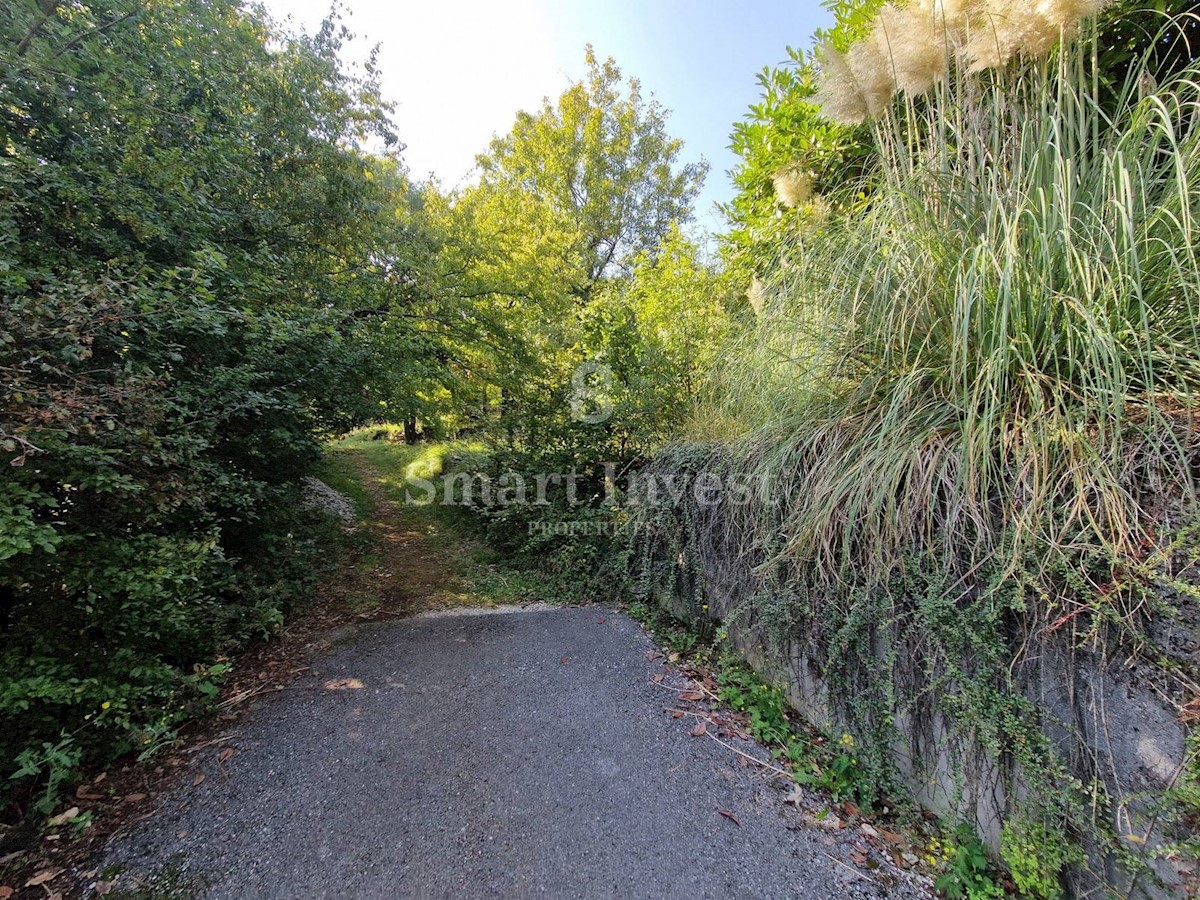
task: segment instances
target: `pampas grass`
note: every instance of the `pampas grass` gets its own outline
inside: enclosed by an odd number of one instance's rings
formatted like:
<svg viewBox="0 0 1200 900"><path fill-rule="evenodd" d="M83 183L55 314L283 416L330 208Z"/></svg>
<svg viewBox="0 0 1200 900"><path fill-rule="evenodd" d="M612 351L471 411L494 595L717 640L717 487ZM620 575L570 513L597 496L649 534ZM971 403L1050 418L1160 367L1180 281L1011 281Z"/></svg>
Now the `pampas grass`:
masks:
<svg viewBox="0 0 1200 900"><path fill-rule="evenodd" d="M1061 39L1072 37L1086 20L1100 13L1112 0L912 0L908 3L889 2L881 8L870 32L843 56L831 47L820 48L817 55L821 76L815 100L827 118L849 126L883 114L898 91L912 97L924 94L944 79L952 66L956 64L973 73L1002 68L1018 57L1044 57Z"/></svg>
<svg viewBox="0 0 1200 900"><path fill-rule="evenodd" d="M813 197L814 180L812 174L795 167L790 167L779 171L773 176L772 181L777 200L782 205L789 208L795 208L805 204Z"/></svg>
<svg viewBox="0 0 1200 900"><path fill-rule="evenodd" d="M782 515L771 534L784 534L792 562L853 582L884 578L907 553L925 547L950 564L969 567L979 560L1082 544L1100 547L1117 558L1135 558L1153 537L1154 504L1169 496L1191 503L1200 445L1194 414L1200 374L1200 65L1145 91L1146 71L1135 66L1115 106L1101 107L1087 40L1064 47L1053 64L1031 65L1004 78L974 79L962 73L933 91L920 112L908 106L904 123L879 123L883 184L868 211L807 234L770 290L759 325L725 358L704 422L742 423L736 442L747 469L772 468Z"/></svg>

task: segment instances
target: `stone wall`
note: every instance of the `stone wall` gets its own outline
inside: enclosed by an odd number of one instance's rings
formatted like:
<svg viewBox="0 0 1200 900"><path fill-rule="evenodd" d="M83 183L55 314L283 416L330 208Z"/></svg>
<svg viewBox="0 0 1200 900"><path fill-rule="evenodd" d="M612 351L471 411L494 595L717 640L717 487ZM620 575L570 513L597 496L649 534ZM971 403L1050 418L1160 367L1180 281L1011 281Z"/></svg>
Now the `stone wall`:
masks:
<svg viewBox="0 0 1200 900"><path fill-rule="evenodd" d="M1169 838L1154 827L1153 807L1186 765L1187 731L1178 716L1179 687L1162 671L1144 662L1104 658L1094 649L1074 647L1060 635L1037 637L1020 653L1013 679L1038 712L1038 721L1030 723L1050 738L1073 777L1083 785L1102 784L1109 798L1107 820L1109 844L1088 840L1088 863L1073 868L1068 879L1071 892L1079 896L1183 897L1185 880L1195 875L1189 864L1158 859L1149 863L1153 874L1131 878L1121 854L1147 858ZM895 676L894 738L887 754L897 776L918 804L948 819L972 824L991 851L998 852L1003 824L1038 798L1029 796L1028 780L1010 760L993 758L968 728L955 721L911 674L921 668L910 658L922 648L895 644L883 628L871 648L875 665L890 666ZM683 620L702 614L726 624L732 644L763 677L785 688L792 704L807 721L830 734L852 729L845 714L848 698L836 695L820 664L797 645L771 651L758 635L753 619L744 615L745 599L763 587L754 583L753 569L745 560L721 558L722 548L709 546L701 553L678 552L659 572L674 570L670 577L658 577L651 592L659 604ZM1195 632L1184 619L1165 643L1183 643L1195 652Z"/></svg>

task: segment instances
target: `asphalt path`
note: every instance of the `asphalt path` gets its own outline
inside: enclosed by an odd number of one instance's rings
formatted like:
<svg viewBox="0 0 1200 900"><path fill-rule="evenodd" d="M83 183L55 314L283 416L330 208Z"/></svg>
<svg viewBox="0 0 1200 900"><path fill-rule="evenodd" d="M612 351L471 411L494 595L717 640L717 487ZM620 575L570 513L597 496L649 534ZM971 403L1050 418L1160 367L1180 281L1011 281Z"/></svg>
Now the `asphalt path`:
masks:
<svg viewBox="0 0 1200 900"><path fill-rule="evenodd" d="M680 681L636 622L610 610L588 607L467 615L436 615L362 626L346 633L288 689L255 702L224 743L233 751L203 753L204 777L184 780L156 813L114 840L107 853L108 873L120 871L119 890L148 886L153 893L229 898L396 897L463 898L510 897L752 898L915 897L929 894L883 870L862 872L846 862L851 837L802 823L798 810L784 802L785 789L709 735L693 736L694 717L673 718ZM739 743L752 756L762 750Z"/></svg>

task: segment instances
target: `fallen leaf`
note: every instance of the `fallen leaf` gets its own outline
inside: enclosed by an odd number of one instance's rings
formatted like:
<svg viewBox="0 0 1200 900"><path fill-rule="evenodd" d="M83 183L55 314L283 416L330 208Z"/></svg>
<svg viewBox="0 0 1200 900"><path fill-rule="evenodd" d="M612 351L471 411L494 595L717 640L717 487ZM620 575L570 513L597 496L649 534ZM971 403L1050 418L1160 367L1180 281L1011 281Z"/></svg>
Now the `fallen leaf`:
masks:
<svg viewBox="0 0 1200 900"><path fill-rule="evenodd" d="M880 832L880 836L886 841L894 845L899 846L904 843L904 838L897 833L882 829Z"/></svg>
<svg viewBox="0 0 1200 900"><path fill-rule="evenodd" d="M26 887L36 887L47 883L55 879L62 873L63 869L48 869L34 875L25 884Z"/></svg>
<svg viewBox="0 0 1200 900"><path fill-rule="evenodd" d="M683 712L679 711L672 711L672 718L678 719L683 716Z"/></svg>
<svg viewBox="0 0 1200 900"><path fill-rule="evenodd" d="M651 650L646 652L646 659L649 661L653 661L657 655L656 651Z"/></svg>
<svg viewBox="0 0 1200 900"><path fill-rule="evenodd" d="M701 700L705 697L702 692L694 691L685 691L678 696L681 701L693 702Z"/></svg>
<svg viewBox="0 0 1200 900"><path fill-rule="evenodd" d="M691 736L696 737L705 735L707 730L706 723L700 720L691 731Z"/></svg>
<svg viewBox="0 0 1200 900"><path fill-rule="evenodd" d="M866 854L856 851L851 851L849 855L852 860L859 866L866 865L868 858Z"/></svg>
<svg viewBox="0 0 1200 900"><path fill-rule="evenodd" d="M145 800L147 795L144 793L135 793L127 795L124 799L124 801L130 803L137 803Z"/></svg>
<svg viewBox="0 0 1200 900"><path fill-rule="evenodd" d="M879 838L879 832L868 823L861 823L860 829L867 837L874 838Z"/></svg>
<svg viewBox="0 0 1200 900"><path fill-rule="evenodd" d="M107 771L100 773L92 782L93 785L97 785L104 781L107 776Z"/></svg>
<svg viewBox="0 0 1200 900"><path fill-rule="evenodd" d="M603 624L607 621L604 617L600 617L602 618L597 619L597 624Z"/></svg>
<svg viewBox="0 0 1200 900"><path fill-rule="evenodd" d="M342 678L340 679L331 679L324 682L323 687L327 690L347 690L352 689L356 690L364 687L363 683L357 678Z"/></svg>
<svg viewBox="0 0 1200 900"><path fill-rule="evenodd" d="M813 822L820 827L827 830L841 830L844 826L843 822L837 815L830 813L818 814L812 818Z"/></svg>
<svg viewBox="0 0 1200 900"><path fill-rule="evenodd" d="M566 664L570 661L568 656L563 656L560 660L561 665L562 664Z"/></svg>
<svg viewBox="0 0 1200 900"><path fill-rule="evenodd" d="M49 827L58 827L63 825L79 816L80 812L80 807L71 807L62 813L51 818L48 822Z"/></svg>
<svg viewBox="0 0 1200 900"><path fill-rule="evenodd" d="M197 786L201 784L205 779L205 774L201 772L196 774L193 780L193 786Z"/></svg>
<svg viewBox="0 0 1200 900"><path fill-rule="evenodd" d="M677 662L680 658L680 654L677 652L671 652L667 657L669 662Z"/></svg>
<svg viewBox="0 0 1200 900"><path fill-rule="evenodd" d="M0 886L0 900L8 900L15 895L15 891L12 887L6 886Z"/></svg>
<svg viewBox="0 0 1200 900"><path fill-rule="evenodd" d="M651 677L654 683L661 683L664 678L664 673L658 673Z"/></svg>
<svg viewBox="0 0 1200 900"><path fill-rule="evenodd" d="M94 801L103 799L103 795L89 791L88 790L86 785L80 785L76 792L76 799Z"/></svg>
<svg viewBox="0 0 1200 900"><path fill-rule="evenodd" d="M236 749L232 747L226 747L218 754L218 762L222 764L226 762L236 753Z"/></svg>
<svg viewBox="0 0 1200 900"><path fill-rule="evenodd" d="M890 855L893 862L897 868L906 869L908 865L899 850L895 848L890 848Z"/></svg>
<svg viewBox="0 0 1200 900"><path fill-rule="evenodd" d="M737 826L741 826L740 820L731 812L726 810L718 809L720 815L734 822Z"/></svg>
<svg viewBox="0 0 1200 900"><path fill-rule="evenodd" d="M847 816L857 816L859 813L859 807L853 803L847 801L843 805L843 809Z"/></svg>

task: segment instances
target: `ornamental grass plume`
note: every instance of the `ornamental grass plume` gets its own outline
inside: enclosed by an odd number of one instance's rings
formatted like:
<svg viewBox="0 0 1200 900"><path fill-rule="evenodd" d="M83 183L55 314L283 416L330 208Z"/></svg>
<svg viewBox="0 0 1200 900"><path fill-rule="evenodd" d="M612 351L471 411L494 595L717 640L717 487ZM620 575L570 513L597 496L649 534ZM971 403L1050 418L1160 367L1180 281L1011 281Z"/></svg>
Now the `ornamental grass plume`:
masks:
<svg viewBox="0 0 1200 900"><path fill-rule="evenodd" d="M868 36L851 47L846 56L847 63L858 87L869 117L874 118L885 112L897 90L890 46L886 35L877 27Z"/></svg>
<svg viewBox="0 0 1200 900"><path fill-rule="evenodd" d="M910 96L918 96L928 91L936 81L943 79L948 72L953 52L952 32L947 28L945 17L938 9L938 4L926 0L901 7L891 3L884 6L878 14L876 29L890 57L896 87Z"/></svg>
<svg viewBox="0 0 1200 900"><path fill-rule="evenodd" d="M844 56L830 44L823 44L816 49L816 55L820 68L821 76L819 85L813 99L826 118L843 125L857 125L868 119L868 109L859 85Z"/></svg>
<svg viewBox="0 0 1200 900"><path fill-rule="evenodd" d="M979 4L981 0L914 0L913 6L927 10L933 14L942 26L945 32L956 35L961 33L966 27L970 14Z"/></svg>
<svg viewBox="0 0 1200 900"><path fill-rule="evenodd" d="M760 317L763 315L765 302L765 287L756 274L752 279L751 283L747 291L746 296L756 317Z"/></svg>
<svg viewBox="0 0 1200 900"><path fill-rule="evenodd" d="M1017 57L1043 57L1063 38L1073 35L1084 20L1101 12L1113 0L912 0L908 3L888 2L880 9L871 31L843 56L827 44L816 51L822 77L814 99L827 119L850 126L878 116L886 110L898 90L912 97L924 94L945 77L956 60L971 74L1004 66Z"/></svg>
<svg viewBox="0 0 1200 900"><path fill-rule="evenodd" d="M967 38L962 51L968 70L974 73L1003 66L1019 54L1028 55L1041 55L1050 50L1057 41L1061 33L1060 26L1040 9L1045 4L1028 0L988 0L982 7Z"/></svg>
<svg viewBox="0 0 1200 900"><path fill-rule="evenodd" d="M811 174L794 166L779 170L771 177L777 200L782 205L789 208L796 208L806 203L812 198L814 182Z"/></svg>
<svg viewBox="0 0 1200 900"><path fill-rule="evenodd" d="M1017 56L1036 57L1045 55L1064 37L1072 36L1084 20L1101 12L1112 0L980 0L970 22L969 34L962 49L962 55L969 71L976 72L1003 66Z"/></svg>

